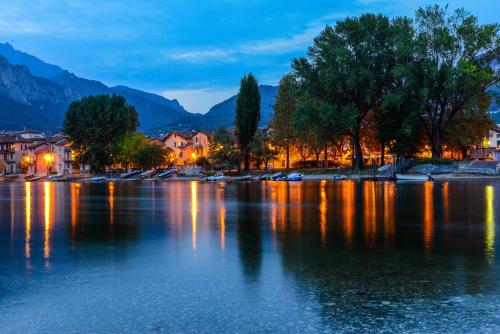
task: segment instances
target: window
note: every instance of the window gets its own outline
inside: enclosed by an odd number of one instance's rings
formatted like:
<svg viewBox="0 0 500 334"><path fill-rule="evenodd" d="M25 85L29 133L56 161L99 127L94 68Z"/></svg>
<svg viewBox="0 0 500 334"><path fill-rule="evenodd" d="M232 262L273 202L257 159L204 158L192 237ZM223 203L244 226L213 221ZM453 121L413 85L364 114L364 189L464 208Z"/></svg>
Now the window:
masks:
<svg viewBox="0 0 500 334"><path fill-rule="evenodd" d="M198 143L198 137L195 137L195 142Z"/></svg>
<svg viewBox="0 0 500 334"><path fill-rule="evenodd" d="M174 142L174 147L178 147L176 145L176 142Z"/></svg>

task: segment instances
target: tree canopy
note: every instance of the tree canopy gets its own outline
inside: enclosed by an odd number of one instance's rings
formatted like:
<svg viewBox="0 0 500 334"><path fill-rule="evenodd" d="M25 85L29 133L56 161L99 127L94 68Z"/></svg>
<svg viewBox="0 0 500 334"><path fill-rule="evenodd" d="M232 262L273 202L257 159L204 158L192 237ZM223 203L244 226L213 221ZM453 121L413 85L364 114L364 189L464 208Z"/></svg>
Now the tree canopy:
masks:
<svg viewBox="0 0 500 334"><path fill-rule="evenodd" d="M236 104L236 116L235 121L236 135L241 152L242 153L245 170L248 170L250 166L250 144L252 141L258 126L260 119L260 94L258 84L256 78L251 74L247 74L241 79L239 92L238 92Z"/></svg>
<svg viewBox="0 0 500 334"><path fill-rule="evenodd" d="M88 164L93 172L99 172L103 170L112 163L113 144L118 138L126 133L135 131L139 124L138 115L134 107L128 104L123 96L111 95L99 95L85 97L71 103L65 116L64 125L64 133L71 139L76 155L76 161L83 164Z"/></svg>

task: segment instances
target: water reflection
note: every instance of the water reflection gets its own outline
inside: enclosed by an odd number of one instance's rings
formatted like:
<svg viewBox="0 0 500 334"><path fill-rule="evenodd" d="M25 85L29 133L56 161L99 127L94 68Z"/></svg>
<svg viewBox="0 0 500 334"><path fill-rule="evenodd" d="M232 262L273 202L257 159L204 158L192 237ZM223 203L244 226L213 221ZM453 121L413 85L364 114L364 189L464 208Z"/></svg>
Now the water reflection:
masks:
<svg viewBox="0 0 500 334"><path fill-rule="evenodd" d="M198 204L198 184L196 181L192 181L191 184L191 216L192 242L192 246L193 250L196 250L197 246L197 240L196 242L197 232L197 226Z"/></svg>
<svg viewBox="0 0 500 334"><path fill-rule="evenodd" d="M52 200L51 195L51 188L54 184L50 182L44 182L43 194L44 204L44 250L45 266L50 268L50 261L49 263L51 246L50 241L50 237L52 220L51 213L53 209L52 205L55 204Z"/></svg>
<svg viewBox="0 0 500 334"><path fill-rule="evenodd" d="M25 186L25 255L28 269L30 267L31 249L31 183L26 181Z"/></svg>
<svg viewBox="0 0 500 334"><path fill-rule="evenodd" d="M16 183L0 186L0 269L9 277L1 276L4 296L13 296L9 304L0 302L0 310L22 296L18 289L31 284L44 301L54 297L60 284L65 290L75 285L82 295L109 299L121 314L132 314L123 310L130 296L130 289L137 289L145 297L140 305L157 319L164 319L156 310L194 310L194 315L179 316L168 321L193 321L205 309L210 315L214 304L231 306L219 308L219 316L229 319L234 312L265 319L275 314L280 315L267 322L284 326L295 317L304 321L315 319L311 329L328 332L369 323L398 327L409 313L424 322L427 316L450 315L467 309L455 305L455 298L498 299L500 271L496 259L496 213L499 203L495 195L500 183L411 183L342 181L289 183L284 182L212 184L196 182L79 184L75 183ZM123 284L126 297L121 298L118 292ZM50 281L44 278L50 268ZM24 300L16 305L31 305ZM113 287L111 293L101 287ZM97 332L89 328L82 328L86 332ZM74 282L67 277L79 277ZM28 306L22 312L30 312Z"/></svg>
<svg viewBox="0 0 500 334"><path fill-rule="evenodd" d="M495 231L496 227L495 225L494 202L494 187L490 185L485 187L485 191L486 211L485 215L486 219L485 248L485 254L488 261L491 265L493 263L495 256Z"/></svg>
<svg viewBox="0 0 500 334"><path fill-rule="evenodd" d="M434 203L433 192L434 182L425 182L424 185L424 234L423 236L424 248L427 253L431 250L432 246L434 230Z"/></svg>

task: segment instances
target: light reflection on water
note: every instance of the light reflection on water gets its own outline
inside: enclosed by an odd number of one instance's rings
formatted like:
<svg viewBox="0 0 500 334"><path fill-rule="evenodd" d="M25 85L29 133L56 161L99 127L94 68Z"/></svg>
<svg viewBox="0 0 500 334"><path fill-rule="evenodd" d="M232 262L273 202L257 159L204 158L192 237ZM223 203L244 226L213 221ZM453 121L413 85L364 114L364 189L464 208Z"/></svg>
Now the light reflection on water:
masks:
<svg viewBox="0 0 500 334"><path fill-rule="evenodd" d="M496 261L496 213L500 205L495 195L500 183L439 182L411 183L345 181L289 183L284 182L211 184L194 182L140 184L128 183L83 184L77 183L22 183L0 184L0 282L4 288L0 303L0 326L13 323L22 315L33 317L33 309L13 302L36 296L35 305L47 300L66 304L58 288L75 288L65 279L73 274L87 282L73 298L85 305L88 294L111 301L116 310L128 310L127 300L136 298L144 311L174 323L195 322L215 299L222 308L217 314L227 324L232 313L261 319L274 331L307 328L329 331L365 328L361 325L378 319L381 328L405 325L406 308L382 309L373 306L382 303L413 305L424 299L428 302L410 311L421 322L432 321L426 314L435 313L446 329L446 319L457 322L468 317L463 309L442 308L442 302L460 296L476 296L478 304L489 296L494 299L481 320L499 307L499 271ZM144 295L122 294L99 288L106 285L107 276L92 276L91 272L109 272L109 278L118 277L121 285L142 291ZM141 331L141 322L123 319L112 328L82 323L86 331L119 331L121 323L129 321L131 332ZM88 316L114 316L120 319L122 313L102 310L97 306L94 314L91 308L84 310ZM222 328L219 322L206 321L206 333ZM191 293L204 296L193 305L182 297ZM68 315L58 321L71 320L71 311L64 306L59 316ZM189 310L191 316L177 314L173 309ZM168 312L157 313L163 304L171 306ZM224 329L232 331L247 330L228 325ZM41 318L34 322L53 328ZM418 325L409 328L418 331Z"/></svg>

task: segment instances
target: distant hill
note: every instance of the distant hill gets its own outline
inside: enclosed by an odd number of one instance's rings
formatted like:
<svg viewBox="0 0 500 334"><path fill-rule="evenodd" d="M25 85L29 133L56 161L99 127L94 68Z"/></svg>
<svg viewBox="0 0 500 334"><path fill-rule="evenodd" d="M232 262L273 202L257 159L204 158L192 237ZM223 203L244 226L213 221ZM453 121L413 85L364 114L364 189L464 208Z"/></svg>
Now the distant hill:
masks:
<svg viewBox="0 0 500 334"><path fill-rule="evenodd" d="M236 103L237 96L235 95L213 106L206 114L193 117L191 114L189 117L177 120L178 121L169 125L170 128L191 128L213 130L223 125L230 128L234 126ZM275 102L275 98L278 92L278 87L274 86L262 85L259 88L261 95L261 119L259 125L261 127L265 127L272 118L273 112L273 106Z"/></svg>
<svg viewBox="0 0 500 334"><path fill-rule="evenodd" d="M33 56L15 49L8 43L0 43L0 55L6 58L9 63L15 65L24 65L29 68L31 73L35 76L44 78L49 79L53 78L61 74L64 70L58 66L49 64Z"/></svg>
<svg viewBox="0 0 500 334"><path fill-rule="evenodd" d="M0 130L15 130L27 127L52 132L60 130L65 112L70 102L89 95L104 94L118 94L124 96L129 104L134 105L139 114L140 129L145 132L193 115L184 109L177 100L170 100L158 95L123 86L109 87L98 81L81 78L57 66L48 64L33 56L16 50L9 44L0 44L0 107ZM17 117L12 114L24 115L28 117Z"/></svg>

